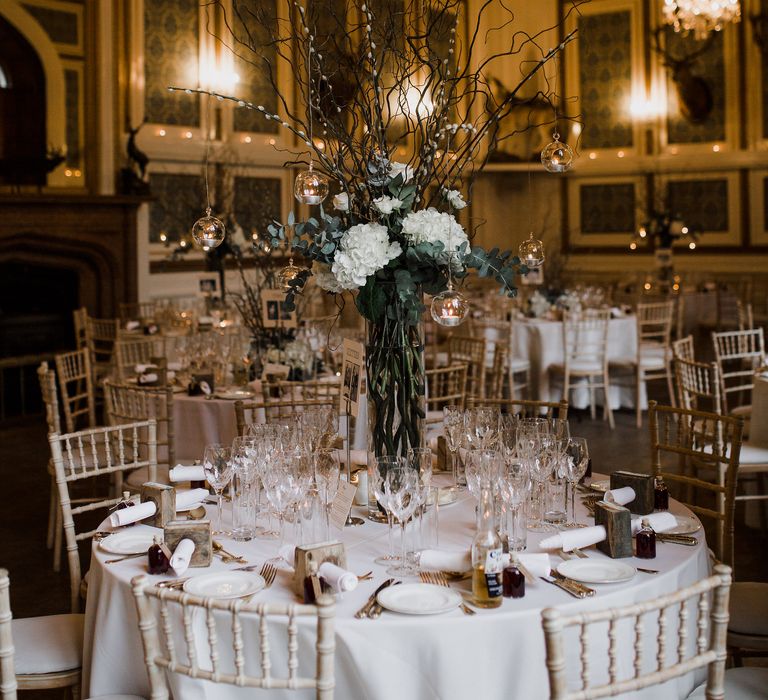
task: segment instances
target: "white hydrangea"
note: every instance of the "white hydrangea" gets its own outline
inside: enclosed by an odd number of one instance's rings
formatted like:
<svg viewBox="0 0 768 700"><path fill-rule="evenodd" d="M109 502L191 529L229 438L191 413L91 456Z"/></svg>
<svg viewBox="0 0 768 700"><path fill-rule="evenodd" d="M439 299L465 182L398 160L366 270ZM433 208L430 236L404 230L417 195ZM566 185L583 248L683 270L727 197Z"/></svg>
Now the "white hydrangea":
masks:
<svg viewBox="0 0 768 700"><path fill-rule="evenodd" d="M463 198L461 193L457 190L451 189L453 190L445 190L445 198L448 202L454 209L459 210L464 208L468 205Z"/></svg>
<svg viewBox="0 0 768 700"><path fill-rule="evenodd" d="M333 198L333 205L336 210L341 211L349 211L349 195L343 191L342 193L336 194Z"/></svg>
<svg viewBox="0 0 768 700"><path fill-rule="evenodd" d="M315 262L312 269L312 273L317 285L323 290L334 293L341 293L344 289L339 283L328 265L321 263Z"/></svg>
<svg viewBox="0 0 768 700"><path fill-rule="evenodd" d="M451 214L441 212L431 207L426 209L408 213L403 220L403 234L410 238L414 244L441 242L446 251L453 252L458 251L462 244L468 243L468 238L462 227Z"/></svg>
<svg viewBox="0 0 768 700"><path fill-rule="evenodd" d="M382 196L374 199L373 203L377 210L384 215L388 215L402 206L402 200L388 196Z"/></svg>
<svg viewBox="0 0 768 700"><path fill-rule="evenodd" d="M343 235L331 269L340 287L344 289L355 289L364 286L368 277L384 267L388 262L402 253L402 248L398 242L390 242L387 227L376 223L354 225Z"/></svg>
<svg viewBox="0 0 768 700"><path fill-rule="evenodd" d="M396 161L392 161L389 165L389 176L393 179L398 175L402 175L404 184L410 181L414 177L415 173L414 168L408 164Z"/></svg>

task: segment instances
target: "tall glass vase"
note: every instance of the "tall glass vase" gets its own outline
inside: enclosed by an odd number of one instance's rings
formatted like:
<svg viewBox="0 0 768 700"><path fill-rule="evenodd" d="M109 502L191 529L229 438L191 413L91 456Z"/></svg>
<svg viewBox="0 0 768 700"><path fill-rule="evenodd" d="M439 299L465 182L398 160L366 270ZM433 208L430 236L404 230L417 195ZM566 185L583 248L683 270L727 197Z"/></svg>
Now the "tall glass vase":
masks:
<svg viewBox="0 0 768 700"><path fill-rule="evenodd" d="M423 447L425 443L425 423L426 413L424 359L424 333L423 322L420 318L415 325L408 323L407 314L401 309L395 292L391 296L385 317L376 322L366 321L366 350L368 433L368 465L375 465L377 458L388 455L407 457L409 449ZM379 520L383 514L375 496L369 495L369 517Z"/></svg>

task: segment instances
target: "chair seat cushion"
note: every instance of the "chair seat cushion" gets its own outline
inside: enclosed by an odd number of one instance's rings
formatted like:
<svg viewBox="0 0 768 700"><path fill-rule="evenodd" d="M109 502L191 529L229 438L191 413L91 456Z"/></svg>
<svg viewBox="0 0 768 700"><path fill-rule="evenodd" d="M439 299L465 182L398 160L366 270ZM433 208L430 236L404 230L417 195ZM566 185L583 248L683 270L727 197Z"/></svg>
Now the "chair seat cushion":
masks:
<svg viewBox="0 0 768 700"><path fill-rule="evenodd" d="M602 375L603 371L602 365L598 361L582 360L578 360L569 364L569 369L572 374L585 374ZM562 374L565 372L565 365L557 363L550 366L551 371Z"/></svg>
<svg viewBox="0 0 768 700"><path fill-rule="evenodd" d="M736 407L731 410L731 414L736 416L751 417L752 413L752 405L744 405Z"/></svg>
<svg viewBox="0 0 768 700"><path fill-rule="evenodd" d="M53 673L80 668L82 664L83 630L84 615L80 614L63 614L28 618L14 619L12 623L12 632L15 649L15 668L17 675Z"/></svg>
<svg viewBox="0 0 768 700"><path fill-rule="evenodd" d="M528 371L530 370L530 361L518 358L513 358L510 362L510 368L513 373Z"/></svg>
<svg viewBox="0 0 768 700"><path fill-rule="evenodd" d="M742 444L739 457L739 462L741 465L756 464L768 464L768 447L763 447L746 442Z"/></svg>
<svg viewBox="0 0 768 700"><path fill-rule="evenodd" d="M728 627L729 632L734 632L747 635L762 635L768 637L768 583L754 582L734 582L731 588L729 608L730 616Z"/></svg>
<svg viewBox="0 0 768 700"><path fill-rule="evenodd" d="M768 668L750 667L728 669L725 674L725 688L724 697L728 700L763 700L766 696L766 688L768 688ZM696 688L688 697L689 699L706 698L706 682Z"/></svg>

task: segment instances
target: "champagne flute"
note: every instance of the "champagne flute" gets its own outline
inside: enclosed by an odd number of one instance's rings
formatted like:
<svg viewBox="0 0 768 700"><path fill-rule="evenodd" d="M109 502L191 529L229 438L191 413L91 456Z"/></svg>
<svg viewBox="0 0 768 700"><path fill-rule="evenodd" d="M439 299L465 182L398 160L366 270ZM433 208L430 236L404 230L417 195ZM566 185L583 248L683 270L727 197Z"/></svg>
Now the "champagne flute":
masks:
<svg viewBox="0 0 768 700"><path fill-rule="evenodd" d="M387 570L388 574L396 576L405 576L412 575L415 571L415 567L408 562L407 551L406 526L408 520L414 513L418 505L418 476L414 470L407 466L388 469L384 483L384 487L391 512L397 519L401 527L401 555L399 563L393 565Z"/></svg>
<svg viewBox="0 0 768 700"><path fill-rule="evenodd" d="M569 439L565 454L566 466L566 478L570 486L570 516L569 525L576 525L575 512L575 496L576 486L583 477L586 472L589 458L587 442L585 438L577 437L573 437Z"/></svg>
<svg viewBox="0 0 768 700"><path fill-rule="evenodd" d="M205 447L203 465L206 478L216 493L218 505L217 514L217 527L213 534L229 534L222 530L222 511L223 491L229 483L232 477L232 470L231 447L220 444L212 444Z"/></svg>
<svg viewBox="0 0 768 700"><path fill-rule="evenodd" d="M386 477L390 470L397 468L406 468L406 462L404 458L391 455L376 458L376 465L369 474L376 499L380 507L384 509L386 513L388 526L388 555L377 557L374 561L378 564L388 564L399 560L397 555L395 555L392 535L393 527L393 515L389 501L389 495L385 487Z"/></svg>
<svg viewBox="0 0 768 700"><path fill-rule="evenodd" d="M466 481L462 467L460 463L461 459L459 451L461 446L462 436L464 429L464 412L460 407L451 405L443 408L443 415L444 433L447 445L452 457L452 467L454 482L457 487L466 485Z"/></svg>

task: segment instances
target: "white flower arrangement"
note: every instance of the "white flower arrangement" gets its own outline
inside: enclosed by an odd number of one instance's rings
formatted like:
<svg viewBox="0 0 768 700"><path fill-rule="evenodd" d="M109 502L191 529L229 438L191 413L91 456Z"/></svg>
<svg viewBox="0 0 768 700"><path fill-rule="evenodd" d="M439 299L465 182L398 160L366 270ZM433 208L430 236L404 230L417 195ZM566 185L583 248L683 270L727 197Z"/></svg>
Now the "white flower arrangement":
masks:
<svg viewBox="0 0 768 700"><path fill-rule="evenodd" d="M444 190L445 198L446 200L454 210L459 210L464 208L468 205L463 198L461 193L457 190L452 189L450 190Z"/></svg>
<svg viewBox="0 0 768 700"><path fill-rule="evenodd" d="M376 209L383 215L388 215L401 208L404 203L399 199L385 195L377 198L372 201Z"/></svg>
<svg viewBox="0 0 768 700"><path fill-rule="evenodd" d="M430 207L428 208L409 213L404 217L402 229L404 235L417 245L421 243L441 243L447 253L459 252L463 244L468 244L469 240L463 228L451 214Z"/></svg>
<svg viewBox="0 0 768 700"><path fill-rule="evenodd" d="M344 192L334 195L332 203L334 208L338 211L345 212L349 210L349 195Z"/></svg>
<svg viewBox="0 0 768 700"><path fill-rule="evenodd" d="M377 223L355 224L343 234L332 264L331 270L341 288L351 290L365 286L368 277L382 269L393 259L398 257L403 251L398 241L391 241L387 227Z"/></svg>

